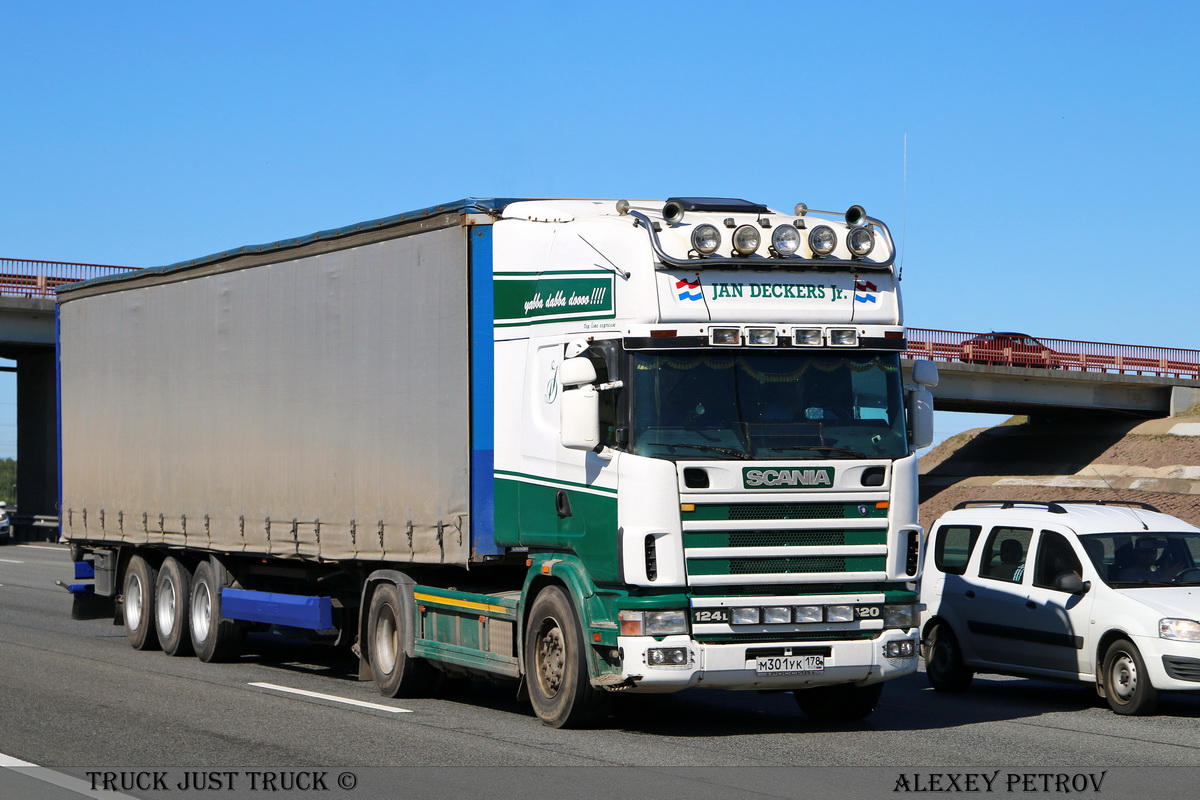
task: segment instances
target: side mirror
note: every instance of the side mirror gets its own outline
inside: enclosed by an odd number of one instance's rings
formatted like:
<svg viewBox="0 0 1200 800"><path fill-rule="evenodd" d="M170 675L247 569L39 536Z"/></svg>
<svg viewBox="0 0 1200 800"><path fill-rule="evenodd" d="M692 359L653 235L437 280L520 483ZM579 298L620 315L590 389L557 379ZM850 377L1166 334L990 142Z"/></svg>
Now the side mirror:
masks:
<svg viewBox="0 0 1200 800"><path fill-rule="evenodd" d="M560 396L560 442L565 448L589 451L596 450L600 444L599 435L599 392L593 384L597 377L595 367L587 358L578 357L565 360L558 370L558 379L563 391Z"/></svg>
<svg viewBox="0 0 1200 800"><path fill-rule="evenodd" d="M1090 581L1083 581L1079 575L1073 572L1069 572L1061 575L1056 578L1054 584L1054 588L1061 591L1065 591L1074 595L1083 595L1090 591L1091 585Z"/></svg>
<svg viewBox="0 0 1200 800"><path fill-rule="evenodd" d="M926 387L920 386L908 392L909 404L909 418L910 434L913 446L918 449L926 447L933 443L934 435L933 397Z"/></svg>
<svg viewBox="0 0 1200 800"><path fill-rule="evenodd" d="M918 359L913 361L913 380L916 384L929 388L937 387L939 380L938 368L935 363L931 361L922 359Z"/></svg>

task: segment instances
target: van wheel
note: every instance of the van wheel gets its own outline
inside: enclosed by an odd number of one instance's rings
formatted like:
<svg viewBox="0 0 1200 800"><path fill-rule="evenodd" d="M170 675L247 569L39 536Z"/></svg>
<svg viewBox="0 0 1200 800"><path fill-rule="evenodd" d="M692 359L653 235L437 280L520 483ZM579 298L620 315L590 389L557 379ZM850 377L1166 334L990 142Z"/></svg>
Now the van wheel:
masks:
<svg viewBox="0 0 1200 800"><path fill-rule="evenodd" d="M864 719L874 710L882 694L884 683L877 683L864 686L858 686L850 684L795 690L793 694L796 702L805 715L817 721L826 722L851 722Z"/></svg>
<svg viewBox="0 0 1200 800"><path fill-rule="evenodd" d="M127 564L122 593L122 608L125 632L129 644L136 650L158 649L159 645L154 629L154 599L157 571L141 555L134 555Z"/></svg>
<svg viewBox="0 0 1200 800"><path fill-rule="evenodd" d="M191 579L190 573L176 558L168 557L159 569L155 587L154 606L155 612L154 617L159 643L165 653L172 656L192 655L189 612Z"/></svg>
<svg viewBox="0 0 1200 800"><path fill-rule="evenodd" d="M934 625L927 634L923 650L927 678L931 686L937 691L952 693L967 690L973 678L974 671L966 667L963 661L960 648L954 635L948 626L943 623Z"/></svg>
<svg viewBox="0 0 1200 800"><path fill-rule="evenodd" d="M1152 686L1143 660L1135 646L1127 640L1122 639L1114 642L1107 650L1103 663L1103 673L1106 699L1111 709L1120 715L1145 715L1153 712L1158 702L1158 691Z"/></svg>
<svg viewBox="0 0 1200 800"><path fill-rule="evenodd" d="M531 607L524 642L524 658L529 697L535 713L545 725L557 728L572 728L590 725L607 714L610 698L608 694L591 686L589 677L581 627L568 595L560 586L548 586L537 595Z"/></svg>
<svg viewBox="0 0 1200 800"><path fill-rule="evenodd" d="M367 637L369 644L368 654L374 681L380 694L386 697L412 697L429 694L437 678L436 670L425 660L408 656L404 650L405 627L411 618L401 599L399 591L394 584L384 583L375 588L369 607Z"/></svg>
<svg viewBox="0 0 1200 800"><path fill-rule="evenodd" d="M210 561L202 561L192 576L190 598L190 632L192 645L196 655L202 662L218 662L231 660L237 656L240 634L236 622L223 618L221 611L221 587L216 579L216 573Z"/></svg>

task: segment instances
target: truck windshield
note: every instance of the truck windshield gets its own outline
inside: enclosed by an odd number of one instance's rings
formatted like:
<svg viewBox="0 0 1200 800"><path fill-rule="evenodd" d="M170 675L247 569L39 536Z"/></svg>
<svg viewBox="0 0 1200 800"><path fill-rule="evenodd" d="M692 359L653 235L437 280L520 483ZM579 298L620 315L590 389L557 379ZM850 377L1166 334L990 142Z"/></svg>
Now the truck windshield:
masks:
<svg viewBox="0 0 1200 800"><path fill-rule="evenodd" d="M741 351L717 353L632 353L630 399L631 451L639 455L671 459L821 459L898 458L907 455L899 356L895 354L847 354Z"/></svg>

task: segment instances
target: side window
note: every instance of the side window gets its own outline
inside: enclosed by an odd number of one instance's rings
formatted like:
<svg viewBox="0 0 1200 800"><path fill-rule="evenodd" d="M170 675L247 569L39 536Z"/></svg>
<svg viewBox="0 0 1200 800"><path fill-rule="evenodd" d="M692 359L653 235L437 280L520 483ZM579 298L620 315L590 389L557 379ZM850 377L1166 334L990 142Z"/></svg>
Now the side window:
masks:
<svg viewBox="0 0 1200 800"><path fill-rule="evenodd" d="M980 577L1015 583L1021 583L1023 577L1026 559L1033 533L1032 529L1000 526L992 529L987 541L980 566Z"/></svg>
<svg viewBox="0 0 1200 800"><path fill-rule="evenodd" d="M934 560L936 568L946 574L964 575L972 551L981 529L980 526L950 525L942 525L936 532L934 543Z"/></svg>
<svg viewBox="0 0 1200 800"><path fill-rule="evenodd" d="M1054 589L1056 578L1072 572L1082 578L1082 566L1069 541L1061 534L1051 531L1042 531L1038 546L1034 575L1034 585L1040 587Z"/></svg>

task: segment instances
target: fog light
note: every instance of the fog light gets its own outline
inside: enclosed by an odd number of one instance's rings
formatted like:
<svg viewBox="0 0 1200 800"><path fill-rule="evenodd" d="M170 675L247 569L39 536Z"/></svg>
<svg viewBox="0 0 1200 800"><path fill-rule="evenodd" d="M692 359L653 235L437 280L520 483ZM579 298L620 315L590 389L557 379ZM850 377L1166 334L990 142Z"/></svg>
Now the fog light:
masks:
<svg viewBox="0 0 1200 800"><path fill-rule="evenodd" d="M766 624L786 624L792 622L792 612L790 607L766 607L763 611L763 622Z"/></svg>
<svg viewBox="0 0 1200 800"><path fill-rule="evenodd" d="M837 241L836 233L829 226L823 225L818 225L810 230L808 238L810 248L815 256L825 256L831 254L836 247Z"/></svg>
<svg viewBox="0 0 1200 800"><path fill-rule="evenodd" d="M777 331L773 328L749 328L747 331L747 340L749 345L754 346L774 346L777 342Z"/></svg>
<svg viewBox="0 0 1200 800"><path fill-rule="evenodd" d="M790 225L782 225L775 228L772 233L772 248L777 256L786 257L794 255L798 250L801 242L800 235L797 229Z"/></svg>
<svg viewBox="0 0 1200 800"><path fill-rule="evenodd" d="M832 605L826 607L826 621L831 622L854 622L854 613L853 606L847 605Z"/></svg>
<svg viewBox="0 0 1200 800"><path fill-rule="evenodd" d="M910 604L902 605L884 605L884 628L909 628L914 626L916 616L914 606Z"/></svg>
<svg viewBox="0 0 1200 800"><path fill-rule="evenodd" d="M731 609L731 623L737 625L752 625L760 623L760 608L756 607L735 607Z"/></svg>
<svg viewBox="0 0 1200 800"><path fill-rule="evenodd" d="M798 623L820 623L823 619L823 611L821 606L799 606L794 609L794 621Z"/></svg>
<svg viewBox="0 0 1200 800"><path fill-rule="evenodd" d="M710 224L703 224L696 227L691 234L691 243L694 250L703 255L709 255L716 251L720 245L721 239L720 233L716 227Z"/></svg>
<svg viewBox="0 0 1200 800"><path fill-rule="evenodd" d="M710 343L714 345L725 346L737 346L741 344L741 328L712 328L710 331Z"/></svg>
<svg viewBox="0 0 1200 800"><path fill-rule="evenodd" d="M915 656L917 651L915 641L910 639L896 641L890 641L885 646L885 657L890 658L910 658Z"/></svg>
<svg viewBox="0 0 1200 800"><path fill-rule="evenodd" d="M819 328L814 329L810 328L798 328L793 330L793 345L798 346L820 346L823 342L822 330Z"/></svg>
<svg viewBox="0 0 1200 800"><path fill-rule="evenodd" d="M856 329L831 329L829 333L830 335L830 344L834 346L856 346L858 343Z"/></svg>
<svg viewBox="0 0 1200 800"><path fill-rule="evenodd" d="M853 255L857 257L863 257L869 254L873 249L875 242L875 238L873 233L869 228L863 227L858 227L850 230L847 236L847 244Z"/></svg>
<svg viewBox="0 0 1200 800"><path fill-rule="evenodd" d="M761 243L761 233L754 225L743 225L735 230L732 239L732 245L737 254L744 256L748 256L754 254L758 249Z"/></svg>
<svg viewBox="0 0 1200 800"><path fill-rule="evenodd" d="M674 667L679 668L689 666L691 662L690 651L686 648L651 648L646 651L646 657L647 665L652 667L669 668Z"/></svg>

